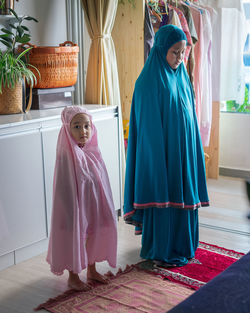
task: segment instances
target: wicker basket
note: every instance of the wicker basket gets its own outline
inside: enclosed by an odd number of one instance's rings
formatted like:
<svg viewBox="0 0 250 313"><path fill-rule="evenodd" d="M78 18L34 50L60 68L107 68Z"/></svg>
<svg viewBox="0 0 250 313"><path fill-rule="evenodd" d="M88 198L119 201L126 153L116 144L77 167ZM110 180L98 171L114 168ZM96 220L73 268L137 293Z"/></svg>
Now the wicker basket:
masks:
<svg viewBox="0 0 250 313"><path fill-rule="evenodd" d="M17 83L16 84L14 88L10 88L6 87L2 88L2 93L0 93L0 115L6 114L10 114L25 113L29 111L31 107L32 103L32 88L30 88L27 104L26 101L26 94L25 87L24 89L25 83L21 81Z"/></svg>
<svg viewBox="0 0 250 313"><path fill-rule="evenodd" d="M23 111L23 96L22 91L23 93L22 86L22 82L19 83L18 82L14 88L5 88L5 86L2 90L2 92L0 95L0 114L9 114L22 113Z"/></svg>
<svg viewBox="0 0 250 313"><path fill-rule="evenodd" d="M68 40L57 47L43 46L38 47L34 45L28 44L30 46L34 48L30 50L28 63L34 66L39 70L41 77L39 77L38 73L34 69L30 68L37 77L37 84L32 88L55 88L73 86L77 81L77 75L78 59L79 47Z"/></svg>

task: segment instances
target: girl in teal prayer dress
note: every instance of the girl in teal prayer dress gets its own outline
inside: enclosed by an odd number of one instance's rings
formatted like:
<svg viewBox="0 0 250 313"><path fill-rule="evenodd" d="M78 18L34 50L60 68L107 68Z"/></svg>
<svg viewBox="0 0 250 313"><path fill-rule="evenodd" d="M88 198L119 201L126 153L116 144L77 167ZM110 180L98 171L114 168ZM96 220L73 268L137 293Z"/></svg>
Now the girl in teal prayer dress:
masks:
<svg viewBox="0 0 250 313"><path fill-rule="evenodd" d="M144 259L149 259L166 266L181 266L187 264L189 259L193 258L199 242L198 207L209 205L206 182L204 156L196 116L193 90L185 67L182 61L184 54L187 40L183 31L174 25L168 25L160 28L155 37L154 45L141 73L136 81L131 108L127 156L124 199L124 220L128 223L136 226L135 232L142 235L142 246L140 256Z"/></svg>

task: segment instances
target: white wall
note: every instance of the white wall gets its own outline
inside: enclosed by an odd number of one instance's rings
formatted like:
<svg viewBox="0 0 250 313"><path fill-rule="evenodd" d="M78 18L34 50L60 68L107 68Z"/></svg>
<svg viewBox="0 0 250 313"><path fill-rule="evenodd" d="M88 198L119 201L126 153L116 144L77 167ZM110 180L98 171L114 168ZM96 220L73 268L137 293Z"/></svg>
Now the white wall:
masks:
<svg viewBox="0 0 250 313"><path fill-rule="evenodd" d="M15 10L18 14L23 15L28 15L36 18L40 22L27 21L25 25L30 29L32 37L31 38L31 43L36 45L45 46L49 46L58 45L63 42L67 40L66 13L66 4L65 0L22 0L18 2L15 1Z"/></svg>
<svg viewBox="0 0 250 313"><path fill-rule="evenodd" d="M240 170L246 171L250 171L250 114L220 112L220 135L219 166L224 168Z"/></svg>

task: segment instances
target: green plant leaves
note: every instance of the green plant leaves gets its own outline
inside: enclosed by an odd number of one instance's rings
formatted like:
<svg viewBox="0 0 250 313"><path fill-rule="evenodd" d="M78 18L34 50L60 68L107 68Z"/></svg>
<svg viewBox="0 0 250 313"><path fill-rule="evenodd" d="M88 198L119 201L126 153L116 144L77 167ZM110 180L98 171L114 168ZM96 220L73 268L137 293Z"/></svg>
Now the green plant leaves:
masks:
<svg viewBox="0 0 250 313"><path fill-rule="evenodd" d="M7 34L2 34L4 35L0 35L0 39L1 37L2 39L11 43L12 43L12 38L9 38L11 37Z"/></svg>
<svg viewBox="0 0 250 313"><path fill-rule="evenodd" d="M31 47L24 50L24 51L20 53L16 59L19 60L20 59L28 52L33 48Z"/></svg>
<svg viewBox="0 0 250 313"><path fill-rule="evenodd" d="M21 24L21 28L24 30L29 32L29 30L26 26L22 25Z"/></svg>
<svg viewBox="0 0 250 313"><path fill-rule="evenodd" d="M29 42L31 37L29 36L31 35L25 34L22 36L16 36L16 42L20 43L24 43L22 44Z"/></svg>
<svg viewBox="0 0 250 313"><path fill-rule="evenodd" d="M2 29L0 30L6 34L13 35L14 37L14 33L12 32L7 29L4 28L0 28Z"/></svg>
<svg viewBox="0 0 250 313"><path fill-rule="evenodd" d="M234 100L232 100L226 101L227 111L228 112L247 113L250 113L250 110L248 100L249 92L246 86L245 89L245 97L244 102L243 104L239 104Z"/></svg>
<svg viewBox="0 0 250 313"><path fill-rule="evenodd" d="M28 21L33 21L38 22L38 20L34 18L29 16L24 15L26 16L19 17L14 10L10 9L9 9L12 14L14 15L15 19L14 23L10 23L9 26L10 30L6 28L1 28L2 35L1 33L0 37L1 41L7 48L10 51L14 54L16 49L16 44L18 43L25 44L29 42L31 38L30 32L28 27L24 25L22 25L25 20Z"/></svg>
<svg viewBox="0 0 250 313"><path fill-rule="evenodd" d="M17 20L19 20L19 18L15 11L10 8L9 7L9 11L14 15Z"/></svg>
<svg viewBox="0 0 250 313"><path fill-rule="evenodd" d="M9 26L14 29L18 28L14 25L15 24L10 23L9 22Z"/></svg>
<svg viewBox="0 0 250 313"><path fill-rule="evenodd" d="M12 48L12 44L14 36L14 34L10 31L4 28L1 28L1 31L4 33L0 35L0 39L1 39L0 41L8 48Z"/></svg>
<svg viewBox="0 0 250 313"><path fill-rule="evenodd" d="M29 21L34 20L32 21L38 22L38 20L34 18L29 16L27 16L23 17L24 20L28 20Z"/></svg>
<svg viewBox="0 0 250 313"><path fill-rule="evenodd" d="M21 26L17 26L17 30L20 38L21 37L24 35L24 30Z"/></svg>
<svg viewBox="0 0 250 313"><path fill-rule="evenodd" d="M10 30L6 28L1 28L0 42L4 44L8 49L4 52L0 50L0 94L3 88L9 87L10 88L15 86L17 82L24 78L26 79L27 83L32 86L36 83L37 79L34 73L36 71L40 75L38 69L31 65L27 64L28 58L21 59L33 48L31 47L26 49L20 53L16 51L16 47L18 43L25 44L29 42L31 38L29 28L21 24L26 20L38 22L35 18L27 16L18 17L18 16L14 10L10 9L10 12L14 15L15 21L11 24L10 22L9 26Z"/></svg>
<svg viewBox="0 0 250 313"><path fill-rule="evenodd" d="M24 77L31 86L35 84L37 80L35 74L28 68L30 64L27 64L21 60L21 57L25 54L30 50L33 48L29 48L24 51L16 58L15 56L8 52L3 52L5 53L0 52L0 93L2 92L2 88L7 88L5 87L13 88L18 81Z"/></svg>
<svg viewBox="0 0 250 313"><path fill-rule="evenodd" d="M12 48L12 44L11 44L3 39L0 39L0 42L3 43L6 47L11 49Z"/></svg>

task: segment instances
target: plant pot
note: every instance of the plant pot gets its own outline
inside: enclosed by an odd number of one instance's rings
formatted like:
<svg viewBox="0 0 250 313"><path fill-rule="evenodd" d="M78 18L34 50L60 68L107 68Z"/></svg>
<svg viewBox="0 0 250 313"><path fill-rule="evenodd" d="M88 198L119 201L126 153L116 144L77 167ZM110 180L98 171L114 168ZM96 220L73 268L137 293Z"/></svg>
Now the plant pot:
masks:
<svg viewBox="0 0 250 313"><path fill-rule="evenodd" d="M25 83L24 80L16 84L14 88L2 88L2 93L0 93L0 115L6 114L10 114L25 113L29 111L31 107L32 103L32 88L30 88L28 96L26 93Z"/></svg>
<svg viewBox="0 0 250 313"><path fill-rule="evenodd" d="M0 8L0 15L10 15L9 8L13 10L14 10L14 0L4 0L4 7L2 8Z"/></svg>
<svg viewBox="0 0 250 313"><path fill-rule="evenodd" d="M7 114L22 113L23 111L23 93L22 82L18 82L14 88L3 88L2 90L2 94L0 94L0 114Z"/></svg>

